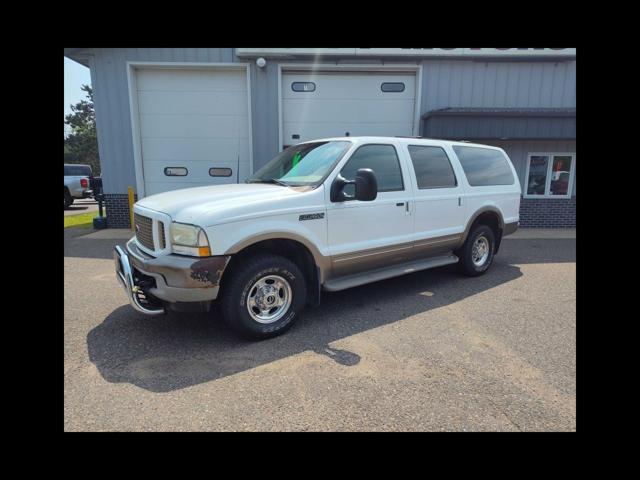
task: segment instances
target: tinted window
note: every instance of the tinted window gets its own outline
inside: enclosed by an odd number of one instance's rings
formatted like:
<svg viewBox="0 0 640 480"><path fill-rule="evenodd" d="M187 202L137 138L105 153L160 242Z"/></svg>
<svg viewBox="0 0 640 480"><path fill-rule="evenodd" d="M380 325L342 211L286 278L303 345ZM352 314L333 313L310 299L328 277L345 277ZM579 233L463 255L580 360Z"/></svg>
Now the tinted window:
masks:
<svg viewBox="0 0 640 480"><path fill-rule="evenodd" d="M468 181L471 186L510 185L514 183L514 179L506 157L498 150L476 147L458 146L454 146L453 148L459 159Z"/></svg>
<svg viewBox="0 0 640 480"><path fill-rule="evenodd" d="M348 161L341 171L342 176L349 180L354 180L357 170L361 168L371 168L376 175L379 192L404 190L400 165L395 148L391 145L364 145L357 150ZM355 189L352 184L345 187L345 193L352 195Z"/></svg>
<svg viewBox="0 0 640 480"><path fill-rule="evenodd" d="M441 147L429 146L409 146L408 148L415 172L418 186L421 189L455 187L457 184L454 172L449 160L445 152Z"/></svg>
<svg viewBox="0 0 640 480"><path fill-rule="evenodd" d="M64 176L91 176L92 172L91 167L87 165L64 165Z"/></svg>

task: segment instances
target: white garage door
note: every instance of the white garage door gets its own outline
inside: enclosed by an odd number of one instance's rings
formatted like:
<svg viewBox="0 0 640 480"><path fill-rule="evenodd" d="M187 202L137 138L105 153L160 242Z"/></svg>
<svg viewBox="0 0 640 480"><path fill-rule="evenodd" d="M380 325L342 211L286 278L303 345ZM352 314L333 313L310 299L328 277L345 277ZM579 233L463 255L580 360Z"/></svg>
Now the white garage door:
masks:
<svg viewBox="0 0 640 480"><path fill-rule="evenodd" d="M303 141L325 137L351 135L413 136L416 81L415 74L407 73L332 72L328 73L284 73L282 77L283 137L284 145L291 145Z"/></svg>
<svg viewBox="0 0 640 480"><path fill-rule="evenodd" d="M250 173L247 79L245 70L179 69L141 69L137 71L136 81L142 161L146 195L182 188L243 181Z"/></svg>

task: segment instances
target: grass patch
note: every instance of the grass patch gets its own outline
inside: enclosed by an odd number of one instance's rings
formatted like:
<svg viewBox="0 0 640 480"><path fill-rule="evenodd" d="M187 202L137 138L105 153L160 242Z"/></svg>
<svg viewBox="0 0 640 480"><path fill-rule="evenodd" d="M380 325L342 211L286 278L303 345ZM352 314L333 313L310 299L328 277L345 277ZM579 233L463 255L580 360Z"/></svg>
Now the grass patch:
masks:
<svg viewBox="0 0 640 480"><path fill-rule="evenodd" d="M93 228L93 218L97 217L99 216L98 212L90 212L76 215L64 216L64 228Z"/></svg>

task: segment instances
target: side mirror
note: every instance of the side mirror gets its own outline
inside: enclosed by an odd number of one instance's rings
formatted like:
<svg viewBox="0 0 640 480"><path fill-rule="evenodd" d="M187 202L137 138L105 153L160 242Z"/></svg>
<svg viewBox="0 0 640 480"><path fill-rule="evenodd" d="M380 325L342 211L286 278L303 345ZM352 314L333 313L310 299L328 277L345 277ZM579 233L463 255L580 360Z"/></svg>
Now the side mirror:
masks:
<svg viewBox="0 0 640 480"><path fill-rule="evenodd" d="M371 201L376 199L378 190L377 181L375 174L372 169L367 168L363 168L356 171L355 186L355 199L362 201Z"/></svg>
<svg viewBox="0 0 640 480"><path fill-rule="evenodd" d="M341 202L350 200L371 201L377 199L377 180L373 171L367 167L357 170L354 182L345 179L340 173L335 179L331 186L330 199L333 202ZM351 196L344 193L344 187L351 184L355 185L355 195Z"/></svg>

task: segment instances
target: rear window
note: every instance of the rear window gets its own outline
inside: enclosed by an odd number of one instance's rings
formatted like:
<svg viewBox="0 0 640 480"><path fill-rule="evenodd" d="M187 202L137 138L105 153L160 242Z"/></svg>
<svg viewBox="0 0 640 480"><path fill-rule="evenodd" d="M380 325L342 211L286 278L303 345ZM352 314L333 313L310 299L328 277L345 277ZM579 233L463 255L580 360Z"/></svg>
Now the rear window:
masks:
<svg viewBox="0 0 640 480"><path fill-rule="evenodd" d="M91 167L87 165L64 165L64 176L91 176L92 172Z"/></svg>
<svg viewBox="0 0 640 480"><path fill-rule="evenodd" d="M503 153L498 150L477 147L461 146L452 146L459 159L470 186L511 185L514 183L514 178L507 160Z"/></svg>

